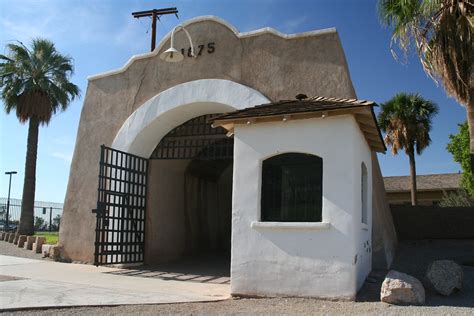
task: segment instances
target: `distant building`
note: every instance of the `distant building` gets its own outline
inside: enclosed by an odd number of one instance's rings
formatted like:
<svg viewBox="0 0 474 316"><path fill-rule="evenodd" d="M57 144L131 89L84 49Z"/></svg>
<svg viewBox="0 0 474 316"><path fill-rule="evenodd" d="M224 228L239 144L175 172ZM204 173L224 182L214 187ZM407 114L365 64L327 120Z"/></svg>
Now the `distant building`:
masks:
<svg viewBox="0 0 474 316"><path fill-rule="evenodd" d="M460 189L461 173L449 173L445 174L417 175L417 200L420 205L436 205L442 200L445 193L453 192ZM392 176L383 178L389 204L411 204L411 191L410 176Z"/></svg>

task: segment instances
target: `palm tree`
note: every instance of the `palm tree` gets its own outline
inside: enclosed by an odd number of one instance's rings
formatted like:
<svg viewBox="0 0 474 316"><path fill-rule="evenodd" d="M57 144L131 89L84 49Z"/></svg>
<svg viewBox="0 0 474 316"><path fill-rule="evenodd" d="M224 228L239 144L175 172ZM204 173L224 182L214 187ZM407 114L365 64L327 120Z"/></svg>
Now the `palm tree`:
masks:
<svg viewBox="0 0 474 316"><path fill-rule="evenodd" d="M474 43L474 6L472 0L378 0L381 21L393 29L392 43L396 42L405 54L412 40L415 42L418 55L425 71L437 84L440 80L447 94L453 97L466 108L470 135L471 166L474 171Z"/></svg>
<svg viewBox="0 0 474 316"><path fill-rule="evenodd" d="M18 118L21 123L29 122L25 171L20 222L18 234L32 235L34 231L34 208L36 167L39 125L48 124L54 114L60 111L64 111L75 97L79 96L79 88L68 80L73 73L73 64L71 58L60 54L51 41L43 39L33 39L30 49L21 43L15 44L6 44L7 55L0 55L0 97L4 103L6 114L15 111Z"/></svg>
<svg viewBox="0 0 474 316"><path fill-rule="evenodd" d="M404 149L409 158L410 167L411 189L411 199L412 205L417 205L416 190L416 175L415 152L420 155L425 148L429 145L431 141L429 133L431 129L431 122L434 115L438 112L438 108L436 104L423 98L417 94L413 94L399 93L390 100L382 104L378 119L381 129L386 134L384 140L387 145L392 148L392 154L397 155L398 151Z"/></svg>

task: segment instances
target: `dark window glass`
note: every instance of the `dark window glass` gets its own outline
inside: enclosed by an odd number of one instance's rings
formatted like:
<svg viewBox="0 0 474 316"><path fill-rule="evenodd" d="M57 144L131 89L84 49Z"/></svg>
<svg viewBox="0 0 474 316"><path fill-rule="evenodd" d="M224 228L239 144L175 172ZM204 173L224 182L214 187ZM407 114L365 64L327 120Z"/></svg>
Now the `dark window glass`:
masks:
<svg viewBox="0 0 474 316"><path fill-rule="evenodd" d="M261 220L266 221L289 222L320 222L322 219L322 158L313 155L294 153L287 153L272 157L263 161L262 170Z"/></svg>

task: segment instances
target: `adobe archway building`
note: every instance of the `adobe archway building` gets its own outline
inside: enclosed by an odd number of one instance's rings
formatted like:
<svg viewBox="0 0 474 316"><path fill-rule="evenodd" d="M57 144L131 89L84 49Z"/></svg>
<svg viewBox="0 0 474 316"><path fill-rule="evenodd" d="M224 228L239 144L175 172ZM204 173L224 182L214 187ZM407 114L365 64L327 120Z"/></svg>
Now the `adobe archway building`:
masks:
<svg viewBox="0 0 474 316"><path fill-rule="evenodd" d="M60 234L61 255L64 259L98 264L121 263L140 263L151 264L215 252L230 257L231 293L237 295L262 295L306 296L353 299L372 267L388 268L394 256L396 238L376 154L385 150L375 119L372 102L356 100L343 50L336 29L330 29L287 35L268 28L242 34L220 18L205 16L182 23L192 36L197 58L189 57L189 42L182 32L175 33L175 47L184 53L185 59L178 63L166 63L158 55L170 46L170 33L163 39L154 52L132 57L121 69L90 77L81 117L71 168Z"/></svg>

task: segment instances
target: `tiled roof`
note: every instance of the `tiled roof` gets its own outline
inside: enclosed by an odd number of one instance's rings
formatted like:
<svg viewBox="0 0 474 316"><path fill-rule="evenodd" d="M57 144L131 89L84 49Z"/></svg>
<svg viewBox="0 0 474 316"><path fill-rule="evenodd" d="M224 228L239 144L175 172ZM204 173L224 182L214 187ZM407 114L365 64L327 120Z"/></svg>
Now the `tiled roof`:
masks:
<svg viewBox="0 0 474 316"><path fill-rule="evenodd" d="M385 152L386 148L374 114L373 107L378 105L371 101L352 99L335 98L318 96L308 98L304 95L297 95L295 100L284 100L260 105L219 115L211 120L214 127L221 126L232 132L235 124L249 124L283 120L281 121L302 119L349 114L353 114L361 130L364 134L369 145L372 149L378 152Z"/></svg>
<svg viewBox="0 0 474 316"><path fill-rule="evenodd" d="M216 117L214 120L229 120L245 118L252 118L279 115L299 113L317 112L324 111L342 109L346 109L367 106L376 106L375 102L364 100L335 98L316 96L298 100L284 100L260 105L224 114Z"/></svg>
<svg viewBox="0 0 474 316"><path fill-rule="evenodd" d="M439 174L421 175L417 175L417 190L451 190L460 188L461 173L449 173L447 174ZM410 176L392 176L390 177L384 177L384 182L386 192L391 192L410 191Z"/></svg>

